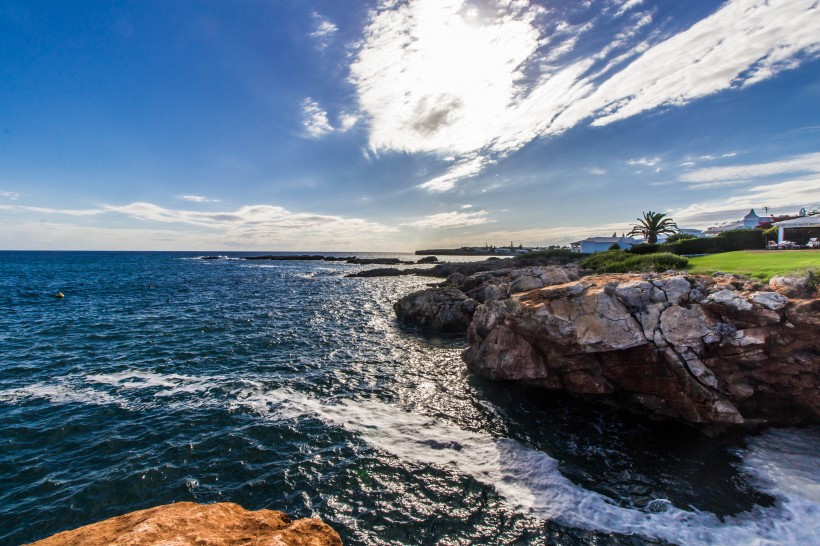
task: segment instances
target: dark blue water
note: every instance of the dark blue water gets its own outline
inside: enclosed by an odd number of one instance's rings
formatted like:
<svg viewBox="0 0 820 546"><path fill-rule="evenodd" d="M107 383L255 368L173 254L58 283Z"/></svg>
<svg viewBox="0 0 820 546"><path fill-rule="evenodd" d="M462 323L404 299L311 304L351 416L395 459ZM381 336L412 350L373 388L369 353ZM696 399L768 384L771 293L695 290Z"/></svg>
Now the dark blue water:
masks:
<svg viewBox="0 0 820 546"><path fill-rule="evenodd" d="M249 509L276 508L297 517L318 516L337 528L346 544L820 544L819 432L814 429L773 430L761 435L707 438L679 425L649 423L611 409L584 405L551 393L483 381L467 374L459 356L465 341L460 337L430 337L398 325L390 308L396 299L430 281L423 278L344 279L344 274L367 267L327 262L204 261L185 253L0 252L0 543L16 545L129 511L176 501L234 501Z"/></svg>

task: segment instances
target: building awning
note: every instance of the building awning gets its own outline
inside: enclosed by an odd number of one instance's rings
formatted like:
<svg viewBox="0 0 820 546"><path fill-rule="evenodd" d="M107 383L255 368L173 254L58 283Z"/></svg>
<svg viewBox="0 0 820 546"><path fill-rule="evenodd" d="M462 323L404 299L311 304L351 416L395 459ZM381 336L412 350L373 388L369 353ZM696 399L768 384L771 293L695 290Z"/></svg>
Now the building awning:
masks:
<svg viewBox="0 0 820 546"><path fill-rule="evenodd" d="M820 215L814 215L812 216L800 217L789 220L778 222L772 225L782 228L787 228L816 227L820 227Z"/></svg>

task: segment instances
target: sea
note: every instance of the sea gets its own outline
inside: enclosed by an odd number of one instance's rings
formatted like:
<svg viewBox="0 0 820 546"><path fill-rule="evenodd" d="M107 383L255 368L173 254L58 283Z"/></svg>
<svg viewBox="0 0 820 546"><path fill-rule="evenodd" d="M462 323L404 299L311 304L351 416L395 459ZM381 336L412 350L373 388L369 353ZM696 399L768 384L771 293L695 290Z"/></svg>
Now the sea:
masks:
<svg viewBox="0 0 820 546"><path fill-rule="evenodd" d="M396 320L391 304L435 279L420 277L348 278L344 275L372 267L337 262L241 260L243 253L224 253L225 259L202 260L203 253L159 252L0 252L0 545L18 545L124 513L177 501L235 502L248 509L277 509L295 518L319 517L337 530L346 545L554 544L559 545L813 545L820 544L820 429L787 428L709 437L680 424L652 421L605 406L588 404L553 392L485 380L468 373L459 355L467 344L463 335L441 336L403 326Z"/></svg>

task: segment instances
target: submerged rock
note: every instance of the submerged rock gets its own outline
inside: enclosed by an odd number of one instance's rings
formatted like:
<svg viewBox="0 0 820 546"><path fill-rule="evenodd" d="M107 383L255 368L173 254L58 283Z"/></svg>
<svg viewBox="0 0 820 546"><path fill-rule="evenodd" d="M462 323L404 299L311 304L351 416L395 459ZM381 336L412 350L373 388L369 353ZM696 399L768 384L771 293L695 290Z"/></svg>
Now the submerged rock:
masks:
<svg viewBox="0 0 820 546"><path fill-rule="evenodd" d="M509 297L490 299L476 309L468 332L469 346L462 355L470 371L491 379L522 381L532 385L620 403L648 414L702 425L785 424L820 421L820 299L793 300L773 292L749 292L741 281L669 274L658 275L627 274L591 276L538 289L540 277L520 274L511 281ZM516 295L515 290L536 287Z"/></svg>
<svg viewBox="0 0 820 546"><path fill-rule="evenodd" d="M293 522L285 513L269 510L248 511L234 503L221 503L204 505L188 502L181 502L126 514L73 530L62 532L34 543L30 546L158 546L162 545L187 546L266 546L270 545L297 546L341 546L342 542L339 536L331 527L317 519L300 519Z"/></svg>

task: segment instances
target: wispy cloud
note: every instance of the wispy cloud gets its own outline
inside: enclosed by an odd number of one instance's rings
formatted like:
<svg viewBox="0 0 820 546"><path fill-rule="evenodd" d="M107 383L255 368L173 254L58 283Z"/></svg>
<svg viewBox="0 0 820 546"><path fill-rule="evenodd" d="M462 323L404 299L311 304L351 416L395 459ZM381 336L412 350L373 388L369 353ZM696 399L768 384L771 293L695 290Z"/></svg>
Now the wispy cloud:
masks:
<svg viewBox="0 0 820 546"><path fill-rule="evenodd" d="M362 219L305 212L294 212L274 205L250 205L227 211L206 212L172 209L145 202L135 202L124 205L104 205L98 208L83 210L20 206L16 205L0 205L0 209L24 214L27 221L31 220L31 212L57 216L87 216L122 215L144 222L144 228L123 228L150 232L155 231L169 232L169 224L175 226L177 248L184 247L191 248L191 241L210 240L210 247L237 248L331 248L338 247L355 248L366 240L368 244L385 240L387 236L396 232L397 228ZM120 239L115 233L120 228L105 228L106 221L101 220L93 226L84 226L111 231L108 241ZM131 248L142 248L142 241L132 241ZM208 232L208 240L201 237L201 232ZM70 228L71 223L60 224ZM72 229L81 229L76 225Z"/></svg>
<svg viewBox="0 0 820 546"><path fill-rule="evenodd" d="M3 198L15 201L19 198L19 194L15 192L5 191L0 191L0 198Z"/></svg>
<svg viewBox="0 0 820 546"><path fill-rule="evenodd" d="M307 96L302 102L302 123L307 135L312 138L318 138L333 131L333 127L330 124L327 112L321 108L318 102Z"/></svg>
<svg viewBox="0 0 820 546"><path fill-rule="evenodd" d="M420 185L420 187L432 192L440 192L452 189L459 180L465 179L478 174L483 170L486 165L494 162L482 156L476 156L472 157L468 157L454 164L447 172Z"/></svg>
<svg viewBox="0 0 820 546"><path fill-rule="evenodd" d="M488 218L488 213L483 210L472 212L460 212L456 211L443 213L427 216L420 220L413 222L402 224L406 226L425 228L437 228L435 229L463 227L488 223L493 221Z"/></svg>
<svg viewBox="0 0 820 546"><path fill-rule="evenodd" d="M587 172L592 175L598 176L602 176L607 174L607 170L597 167L591 167L586 169Z"/></svg>
<svg viewBox="0 0 820 546"><path fill-rule="evenodd" d="M653 158L648 158L632 159L627 161L627 164L634 166L644 166L653 167L659 164L663 160L659 157L651 157Z"/></svg>
<svg viewBox="0 0 820 546"><path fill-rule="evenodd" d="M678 107L701 97L731 89L741 89L816 57L820 52L820 11L813 0L730 0L711 15L671 37L653 31L649 14L637 12L641 2L627 1L580 25L548 20L556 15L524 0L466 9L462 0L383 0L373 13L351 70L351 81L356 87L360 105L369 122L369 144L374 151L431 152L455 158L445 173L420 186L437 192L453 189L460 180L480 174L475 158L499 159L539 137L556 135L580 124L605 125L661 107ZM600 50L581 56L571 54L592 28L598 37L609 32L612 38L603 48L600 41L586 45ZM638 17L640 32L628 31ZM560 35L570 29L571 36Z"/></svg>
<svg viewBox="0 0 820 546"><path fill-rule="evenodd" d="M202 196L196 195L182 195L181 199L189 201L198 203L215 202L220 202L220 199L213 199Z"/></svg>
<svg viewBox="0 0 820 546"><path fill-rule="evenodd" d="M776 175L789 174L797 174L820 173L820 153L811 153L769 162L704 168L684 173L680 178L684 182L701 185L708 184L720 184L748 182L758 178Z"/></svg>
<svg viewBox="0 0 820 546"><path fill-rule="evenodd" d="M336 127L331 124L327 111L321 107L319 103L310 97L306 97L302 102L302 122L306 135L311 138L318 138L334 132L346 132L356 125L358 121L358 116L343 111L339 116L338 123Z"/></svg>
<svg viewBox="0 0 820 546"><path fill-rule="evenodd" d="M313 28L309 36L315 40L317 49L322 50L326 49L330 44L338 29L335 24L317 12L312 12Z"/></svg>
<svg viewBox="0 0 820 546"><path fill-rule="evenodd" d="M44 214L52 215L53 214L71 216L93 216L102 214L106 211L102 209L59 209L44 207L17 205L0 205L0 210L4 210L18 212L22 212Z"/></svg>
<svg viewBox="0 0 820 546"><path fill-rule="evenodd" d="M820 176L814 175L793 179L777 183L765 184L744 188L742 192L716 200L693 204L683 208L672 211L672 215L680 226L682 221L691 225L704 227L715 223L732 219L738 219L752 208L761 209L764 205L779 212L795 212L800 208L820 202Z"/></svg>

